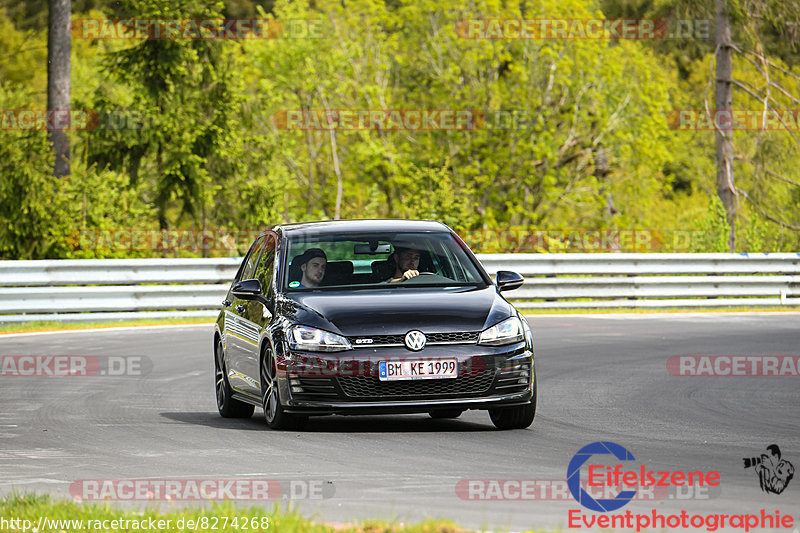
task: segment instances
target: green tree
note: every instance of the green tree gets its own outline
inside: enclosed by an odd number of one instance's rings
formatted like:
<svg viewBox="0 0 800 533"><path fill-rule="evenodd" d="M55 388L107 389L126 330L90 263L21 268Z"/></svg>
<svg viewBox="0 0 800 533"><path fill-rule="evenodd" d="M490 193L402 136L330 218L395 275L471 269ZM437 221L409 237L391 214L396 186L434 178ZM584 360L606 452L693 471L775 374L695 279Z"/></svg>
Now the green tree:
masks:
<svg viewBox="0 0 800 533"><path fill-rule="evenodd" d="M237 43L220 40L184 39L165 40L150 39L137 42L132 46L108 53L104 69L117 83L127 87L131 95L129 109L120 109L111 92L102 88L95 98L94 107L103 115L133 111L141 121L141 128L118 132L98 131L90 141L88 163L130 172L133 185L140 179L150 180L160 228L179 225L185 216L197 227L207 226L207 212L214 202L214 196L230 176L241 176L244 170L241 160L245 141L238 128L242 101L242 78L238 73L243 61ZM221 19L221 2L205 5L190 2L165 2L157 0L133 1L129 5L130 13L142 18L159 19Z"/></svg>
<svg viewBox="0 0 800 533"><path fill-rule="evenodd" d="M57 256L64 251L59 249L62 243L67 219L63 211L64 197L59 194L59 180L52 175L53 156L49 146L47 131L43 129L13 129L13 124L7 122L6 110L30 109L33 96L29 91L0 82L0 108L4 113L4 127L0 129L0 259L31 259Z"/></svg>

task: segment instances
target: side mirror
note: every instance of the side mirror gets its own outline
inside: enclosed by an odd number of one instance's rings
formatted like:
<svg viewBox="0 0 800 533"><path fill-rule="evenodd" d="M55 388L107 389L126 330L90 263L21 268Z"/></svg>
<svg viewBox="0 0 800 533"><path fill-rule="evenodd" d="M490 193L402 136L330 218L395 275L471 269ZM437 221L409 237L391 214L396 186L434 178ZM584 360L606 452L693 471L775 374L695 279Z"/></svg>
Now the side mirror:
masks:
<svg viewBox="0 0 800 533"><path fill-rule="evenodd" d="M496 277L496 284L498 288L498 291L505 291L517 289L524 283L524 277L516 272L508 271L501 271L503 270L497 272Z"/></svg>
<svg viewBox="0 0 800 533"><path fill-rule="evenodd" d="M233 295L238 298L251 300L256 299L261 295L261 285L258 279L247 279L236 283L233 287L232 290Z"/></svg>

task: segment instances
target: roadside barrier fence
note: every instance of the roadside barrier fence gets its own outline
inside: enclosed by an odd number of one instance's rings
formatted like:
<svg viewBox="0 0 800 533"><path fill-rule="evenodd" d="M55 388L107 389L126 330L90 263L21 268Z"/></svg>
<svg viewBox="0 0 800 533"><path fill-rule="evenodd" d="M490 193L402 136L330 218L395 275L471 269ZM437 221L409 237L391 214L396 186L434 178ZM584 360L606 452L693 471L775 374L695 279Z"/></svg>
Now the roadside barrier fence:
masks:
<svg viewBox="0 0 800 533"><path fill-rule="evenodd" d="M800 253L733 254L581 253L558 254L479 254L478 258L493 277L499 269L515 271L526 277L523 287L503 294L520 309L565 308L655 308L792 306L800 304ZM215 317L242 258L215 258L211 259L155 259L0 261L0 322L20 322L38 320L108 320L150 317Z"/></svg>

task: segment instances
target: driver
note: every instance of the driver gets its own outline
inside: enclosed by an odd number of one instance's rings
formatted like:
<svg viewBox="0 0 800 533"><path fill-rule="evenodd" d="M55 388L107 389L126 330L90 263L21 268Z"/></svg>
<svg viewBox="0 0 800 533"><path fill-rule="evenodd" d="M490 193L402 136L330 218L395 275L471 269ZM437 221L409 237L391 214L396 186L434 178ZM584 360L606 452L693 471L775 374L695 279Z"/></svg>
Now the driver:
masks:
<svg viewBox="0 0 800 533"><path fill-rule="evenodd" d="M404 281L413 277L419 276L418 268L421 254L419 250L412 248L396 247L393 255L396 267L394 274L388 281L394 283Z"/></svg>
<svg viewBox="0 0 800 533"><path fill-rule="evenodd" d="M324 278L327 262L327 257L324 251L319 248L310 248L301 255L295 258L294 264L299 266L302 273L302 277L300 281L299 288L314 288L319 286Z"/></svg>

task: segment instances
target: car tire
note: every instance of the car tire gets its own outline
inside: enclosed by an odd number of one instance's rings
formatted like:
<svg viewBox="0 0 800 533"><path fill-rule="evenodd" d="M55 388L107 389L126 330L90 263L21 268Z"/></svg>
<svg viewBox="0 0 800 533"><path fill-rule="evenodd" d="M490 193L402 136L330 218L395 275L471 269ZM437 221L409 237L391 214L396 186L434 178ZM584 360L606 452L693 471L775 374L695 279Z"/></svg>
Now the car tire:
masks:
<svg viewBox="0 0 800 533"><path fill-rule="evenodd" d="M232 389L228 380L227 375L223 349L221 341L218 339L215 351L215 388L218 410L221 416L225 418L248 418L252 416L254 411L254 406L250 404L237 400L232 397Z"/></svg>
<svg viewBox="0 0 800 533"><path fill-rule="evenodd" d="M460 409L442 409L440 410L430 411L429 414L430 417L436 419L454 419L459 417L464 411Z"/></svg>
<svg viewBox="0 0 800 533"><path fill-rule="evenodd" d="M538 387L536 386L536 382L534 379L534 386L533 395L530 401L523 405L511 407L490 409L489 415L492 422L499 430L524 429L532 425L536 414L537 406Z"/></svg>
<svg viewBox="0 0 800 533"><path fill-rule="evenodd" d="M274 357L271 352L265 347L261 361L261 376L262 406L266 423L272 430L295 429L300 429L306 422L307 418L286 413L281 404L279 388L277 381L277 369Z"/></svg>

